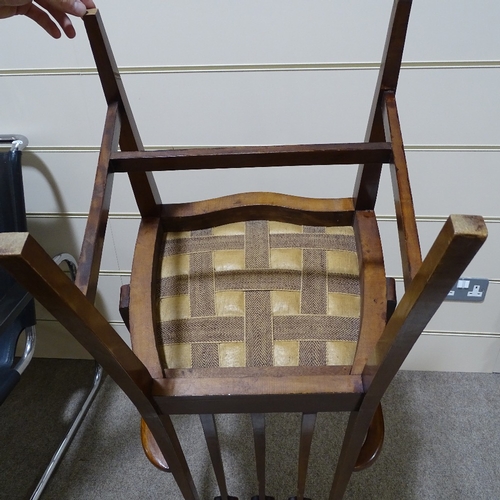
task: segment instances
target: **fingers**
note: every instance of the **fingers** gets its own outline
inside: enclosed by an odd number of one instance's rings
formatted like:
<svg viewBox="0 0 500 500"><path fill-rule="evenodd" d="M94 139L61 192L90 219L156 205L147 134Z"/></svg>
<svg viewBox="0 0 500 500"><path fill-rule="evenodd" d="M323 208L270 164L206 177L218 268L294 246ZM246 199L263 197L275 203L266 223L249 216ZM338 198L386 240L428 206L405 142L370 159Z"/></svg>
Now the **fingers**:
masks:
<svg viewBox="0 0 500 500"><path fill-rule="evenodd" d="M70 19L66 13L80 17L84 15L86 11L86 7L80 0L38 0L37 3L49 13L50 13L60 26L65 34L69 38L75 38L76 32Z"/></svg>
<svg viewBox="0 0 500 500"><path fill-rule="evenodd" d="M0 0L0 6L2 6L15 7L24 5L30 3L30 0Z"/></svg>
<svg viewBox="0 0 500 500"><path fill-rule="evenodd" d="M2 3L0 3L0 19L5 19L16 15L17 13L17 8L12 6L5 6L4 7Z"/></svg>
<svg viewBox="0 0 500 500"><path fill-rule="evenodd" d="M47 13L34 4L28 4L25 9L22 7L18 9L18 14L23 14L25 15L34 21L47 31L48 34L57 39L61 37L61 32L57 26ZM73 31L73 38L74 36L74 28Z"/></svg>
<svg viewBox="0 0 500 500"><path fill-rule="evenodd" d="M46 0L48 4L48 10L64 12L78 17L82 17L86 11L86 7L81 1L77 0Z"/></svg>
<svg viewBox="0 0 500 500"><path fill-rule="evenodd" d="M36 2L50 13L60 26L68 38L73 38L77 35L71 21L67 14L70 14L78 17L82 17L86 14L87 8L94 8L95 6L93 0L39 0Z"/></svg>
<svg viewBox="0 0 500 500"><path fill-rule="evenodd" d="M87 9L95 8L95 4L93 0L36 0L36 4L31 0L0 0L0 19L13 16L14 14L25 15L33 20L49 33L53 38L60 38L61 34L57 24L61 27L64 33L70 38L74 38L76 33L71 21L67 14L81 17L86 14Z"/></svg>
<svg viewBox="0 0 500 500"><path fill-rule="evenodd" d="M96 8L95 2L92 0L80 0L84 5L86 9L89 9Z"/></svg>
<svg viewBox="0 0 500 500"><path fill-rule="evenodd" d="M95 6L93 0L43 0L46 4L45 8L51 12L58 11L73 15L78 17L82 17L86 12L87 8L94 8Z"/></svg>

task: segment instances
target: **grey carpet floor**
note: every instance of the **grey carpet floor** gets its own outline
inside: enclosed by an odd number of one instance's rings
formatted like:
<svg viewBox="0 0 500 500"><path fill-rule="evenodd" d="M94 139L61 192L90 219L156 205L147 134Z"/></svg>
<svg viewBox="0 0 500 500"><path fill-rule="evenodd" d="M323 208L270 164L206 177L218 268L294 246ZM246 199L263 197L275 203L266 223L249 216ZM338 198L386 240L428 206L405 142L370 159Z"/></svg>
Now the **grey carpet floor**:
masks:
<svg viewBox="0 0 500 500"><path fill-rule="evenodd" d="M382 455L372 468L353 475L345 498L349 500L454 499L500 499L500 375L426 372L399 372L384 398L386 439ZM91 409L63 461L42 498L55 500L76 499L95 500L122 499L181 499L173 478L150 465L142 451L139 435L139 418L135 410L109 377L104 383ZM18 388L0 408L0 499L25 499L48 463L92 378L93 364L86 361L36 360L30 366ZM279 500L287 498L295 493L299 415L268 415L268 494ZM219 431L223 444L230 494L246 500L257 492L249 416L218 416ZM313 500L323 500L327 497L347 416L321 414L317 424L307 485L307 495ZM199 422L196 417L176 417L175 422L202 499L211 499L218 494Z"/></svg>

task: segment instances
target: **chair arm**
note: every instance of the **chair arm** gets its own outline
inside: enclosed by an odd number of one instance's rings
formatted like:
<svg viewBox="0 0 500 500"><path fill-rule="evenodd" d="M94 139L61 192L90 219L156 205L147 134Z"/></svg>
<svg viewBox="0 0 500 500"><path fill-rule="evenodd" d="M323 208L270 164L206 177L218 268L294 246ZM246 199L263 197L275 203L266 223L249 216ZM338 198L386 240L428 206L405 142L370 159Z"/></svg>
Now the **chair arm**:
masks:
<svg viewBox="0 0 500 500"><path fill-rule="evenodd" d="M483 218L479 216L451 215L447 220L415 276L407 287L406 291L388 322L363 373L363 381L368 392L366 400L367 404L373 403L371 396L378 401L407 356L416 341L453 286L486 240L487 230Z"/></svg>

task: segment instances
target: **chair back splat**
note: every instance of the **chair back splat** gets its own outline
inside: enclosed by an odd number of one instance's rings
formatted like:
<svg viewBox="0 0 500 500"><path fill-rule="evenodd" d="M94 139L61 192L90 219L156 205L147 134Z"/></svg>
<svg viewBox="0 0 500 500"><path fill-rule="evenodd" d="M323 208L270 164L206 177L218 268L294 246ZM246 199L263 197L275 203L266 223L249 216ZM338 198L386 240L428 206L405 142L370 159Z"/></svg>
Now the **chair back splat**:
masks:
<svg viewBox="0 0 500 500"><path fill-rule="evenodd" d="M395 96L411 1L395 0L365 139L363 143L197 148L145 152L97 9L88 12L84 19L108 107L91 208L75 287L28 235L1 235L0 262L88 349L127 394L143 418L141 438L148 458L160 469L171 471L185 499L200 498L170 417L174 414L199 414L221 499L232 499L225 476L215 414L250 413L256 462L257 500L267 500L270 486L266 484L266 414L273 412L302 412L299 440L297 486L290 498L304 499L310 451L318 412L350 412L329 499L342 499L352 472L369 466L381 452L385 428L380 400L421 332L487 237L481 216L451 215L422 263L421 253ZM204 201L173 204L161 201L153 177L153 171L250 168L254 166L359 165L353 193L337 199L307 198L271 193L242 193ZM110 202L113 175L127 172L141 216L130 284L121 289L120 310L131 334L132 351L93 306ZM374 208L383 164L391 171L401 252L405 294L396 306L394 279L386 277L382 249Z"/></svg>

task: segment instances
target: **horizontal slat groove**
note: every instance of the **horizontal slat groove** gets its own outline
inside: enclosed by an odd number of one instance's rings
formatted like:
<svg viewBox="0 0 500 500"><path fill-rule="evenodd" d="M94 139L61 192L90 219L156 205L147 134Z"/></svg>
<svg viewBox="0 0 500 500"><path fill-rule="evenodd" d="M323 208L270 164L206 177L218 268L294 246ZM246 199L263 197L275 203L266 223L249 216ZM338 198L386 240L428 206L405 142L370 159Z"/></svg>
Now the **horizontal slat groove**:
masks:
<svg viewBox="0 0 500 500"><path fill-rule="evenodd" d="M310 71L340 71L379 70L380 62L316 62L314 63L274 63L207 65L125 66L119 67L121 75L144 74L187 73L241 72L257 72ZM458 69L473 69L496 68L500 67L500 60L459 60L455 61L404 61L401 66L402 70L409 69L415 70ZM42 76L97 75L95 68L89 67L75 68L68 67L66 68L20 68L4 69L0 71L0 77L13 76Z"/></svg>
<svg viewBox="0 0 500 500"><path fill-rule="evenodd" d="M408 152L472 152L476 153L485 152L500 152L500 144L405 144L405 150ZM24 153L49 153L53 154L62 153L98 153L100 150L98 145L91 145L87 146L81 145L47 145L45 146L33 144L24 149ZM168 145L170 150L216 147L213 145ZM145 151L154 151L167 148L166 145L154 145L150 144L145 146Z"/></svg>
<svg viewBox="0 0 500 500"><path fill-rule="evenodd" d="M87 219L89 213L83 212L30 212L26 215L28 219L49 219L53 218L70 219ZM115 219L119 220L123 219L140 220L140 214L135 212L110 212L109 219ZM444 215L416 215L416 222L435 222L444 223L448 216ZM389 214L377 214L377 221L396 221L396 216ZM491 224L500 223L500 216L490 215L492 216L483 216L486 223Z"/></svg>

